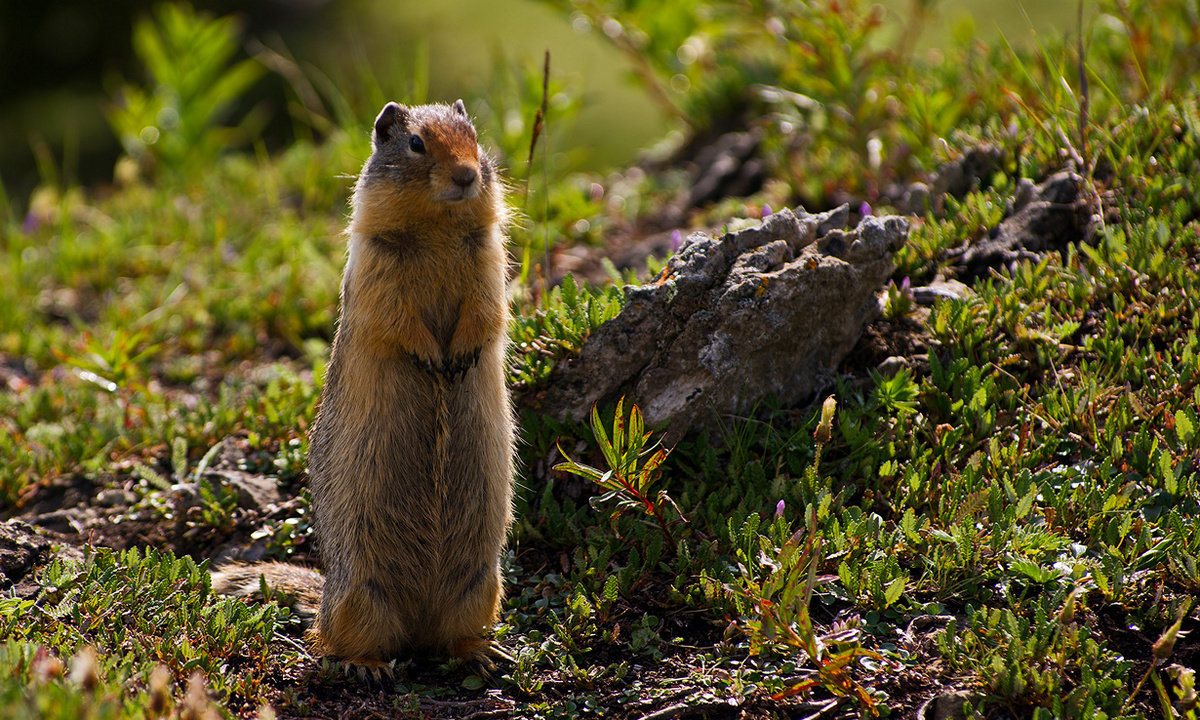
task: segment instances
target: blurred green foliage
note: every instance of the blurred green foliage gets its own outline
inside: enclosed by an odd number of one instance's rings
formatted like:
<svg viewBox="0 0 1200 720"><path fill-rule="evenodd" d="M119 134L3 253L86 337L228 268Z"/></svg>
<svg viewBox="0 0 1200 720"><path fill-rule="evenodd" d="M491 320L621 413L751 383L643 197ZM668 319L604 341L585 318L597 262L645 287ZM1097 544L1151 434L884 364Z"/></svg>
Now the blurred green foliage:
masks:
<svg viewBox="0 0 1200 720"><path fill-rule="evenodd" d="M149 156L168 171L186 174L202 171L221 152L247 143L254 137L256 127L264 118L248 116L237 126L221 125L226 115L265 71L254 59L230 63L239 48L237 21L233 16L216 19L195 11L186 4L165 4L158 6L154 19L144 18L134 24L133 44L136 55L148 74L149 87L123 84L108 118L125 151L136 160Z"/></svg>

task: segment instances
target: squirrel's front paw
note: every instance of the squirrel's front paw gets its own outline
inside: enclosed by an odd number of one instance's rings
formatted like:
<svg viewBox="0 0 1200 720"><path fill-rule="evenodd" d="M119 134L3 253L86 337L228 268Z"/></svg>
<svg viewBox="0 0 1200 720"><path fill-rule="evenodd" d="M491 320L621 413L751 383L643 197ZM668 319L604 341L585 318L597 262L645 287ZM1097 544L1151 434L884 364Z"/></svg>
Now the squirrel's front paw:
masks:
<svg viewBox="0 0 1200 720"><path fill-rule="evenodd" d="M416 367L421 369L431 376L434 377L442 373L442 369L445 365L446 359L439 359L435 360L427 357L423 357L416 352L408 354Z"/></svg>
<svg viewBox="0 0 1200 720"><path fill-rule="evenodd" d="M482 348L477 348L471 353L447 358L442 361L438 372L446 379L452 382L455 382L466 375L467 371L476 365L479 359Z"/></svg>

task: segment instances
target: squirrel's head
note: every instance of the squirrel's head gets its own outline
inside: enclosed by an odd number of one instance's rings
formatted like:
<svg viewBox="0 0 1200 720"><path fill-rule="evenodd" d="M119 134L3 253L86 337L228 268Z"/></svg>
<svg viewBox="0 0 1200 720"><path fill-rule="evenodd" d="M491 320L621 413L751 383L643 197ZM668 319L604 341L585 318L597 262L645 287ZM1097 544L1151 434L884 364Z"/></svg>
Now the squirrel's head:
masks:
<svg viewBox="0 0 1200 720"><path fill-rule="evenodd" d="M426 218L475 217L488 224L495 218L485 217L503 203L493 161L479 145L476 132L461 99L452 105L434 104L408 107L392 102L386 104L375 120L372 137L373 153L363 169L356 191L356 210L367 209L371 215L390 215L405 222ZM368 203L370 208L361 208L361 203Z"/></svg>

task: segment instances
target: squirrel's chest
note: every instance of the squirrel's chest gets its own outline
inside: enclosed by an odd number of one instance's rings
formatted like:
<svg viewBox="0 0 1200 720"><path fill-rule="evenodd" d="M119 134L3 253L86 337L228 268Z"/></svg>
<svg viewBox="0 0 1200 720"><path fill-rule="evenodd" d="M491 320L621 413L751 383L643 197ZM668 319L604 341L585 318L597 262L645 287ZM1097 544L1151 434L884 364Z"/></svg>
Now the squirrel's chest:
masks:
<svg viewBox="0 0 1200 720"><path fill-rule="evenodd" d="M426 327L443 349L449 346L459 322L462 302L460 297L450 297L448 293L433 293L428 302L419 306L421 319Z"/></svg>
<svg viewBox="0 0 1200 720"><path fill-rule="evenodd" d="M399 257L391 257L377 253L364 253L365 257L356 258L352 249L343 287L342 322L359 326L367 336L383 333L398 323L420 321L443 347L449 343L459 322L467 285L463 267L438 253L423 253L419 251Z"/></svg>

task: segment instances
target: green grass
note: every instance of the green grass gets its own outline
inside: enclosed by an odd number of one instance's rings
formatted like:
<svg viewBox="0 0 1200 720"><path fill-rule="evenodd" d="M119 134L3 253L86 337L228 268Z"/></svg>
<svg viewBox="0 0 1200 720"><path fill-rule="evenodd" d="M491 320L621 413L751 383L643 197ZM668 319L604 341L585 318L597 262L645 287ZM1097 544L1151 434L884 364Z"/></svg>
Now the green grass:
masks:
<svg viewBox="0 0 1200 720"><path fill-rule="evenodd" d="M1194 4L1147 0L1102 4L1084 14L1086 92L1075 40L977 44L964 37L935 57L878 48L875 22L855 4L769 4L738 20L741 6L719 4L711 17L620 2L573 4L599 29L610 14L624 24L615 38L702 137L712 128L757 127L769 180L759 194L695 210L685 222L713 227L800 199L814 209L846 193L877 206L883 190L985 141L1005 151L1001 169L917 222L897 265L879 328L919 334L928 347L895 376L846 369L831 393L806 408L782 408L765 398L754 417L728 420L719 435L688 437L663 457L629 405L597 409L593 428L562 425L538 413L537 397L554 367L624 303L619 285L540 287L544 252L613 241L687 190L678 167L597 177L572 173L566 161L532 172L511 252L518 266L511 374L523 423L517 521L505 562L509 597L496 637L517 659L487 678L444 658L398 660L396 682L379 693L309 655L286 610L213 598L203 564L229 542L263 541L268 556L311 558L307 496L260 513L239 506L235 490L209 469L231 453L239 470L272 478L291 496L302 486L306 440L334 327L349 184L369 149L360 122L377 87L321 90L328 118L322 135L270 155L253 142L253 128L212 111L234 99L249 71L226 63L228 26L163 12L161 37L210 56L207 87L153 143L131 148L112 188L60 188L49 179L22 210L5 197L0 220L0 512L22 517L70 484L131 493L132 503L114 508L78 563L58 560L37 572L34 598L0 597L0 707L5 717L252 717L267 703L279 717L365 713L447 716L509 707L514 717L641 716L673 705L786 718L836 700L849 715L901 715L948 687L972 690L971 709L982 717L1194 717L1195 597L1200 591L1200 184L1200 49ZM998 224L1016 185L1070 165L1103 222L1095 238L976 281L973 296L917 310L905 289L951 271L953 250ZM154 121L172 99L170 55L145 60L164 87L122 89L141 100L113 117L116 129ZM513 66L486 107L531 118L541 99L537 70ZM494 132L509 157L524 158L530 139ZM560 111L588 112L578 98L560 97ZM250 143L230 148L235 125Z"/></svg>

